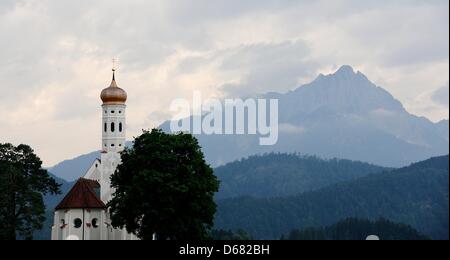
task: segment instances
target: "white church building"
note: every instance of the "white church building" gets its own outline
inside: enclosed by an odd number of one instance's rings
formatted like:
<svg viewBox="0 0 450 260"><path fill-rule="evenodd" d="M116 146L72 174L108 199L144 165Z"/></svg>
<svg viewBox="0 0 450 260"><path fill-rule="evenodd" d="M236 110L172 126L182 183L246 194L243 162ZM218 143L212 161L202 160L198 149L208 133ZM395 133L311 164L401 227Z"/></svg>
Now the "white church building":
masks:
<svg viewBox="0 0 450 260"><path fill-rule="evenodd" d="M54 218L54 223L52 227L52 240L135 240L138 238L124 230L113 229L106 204L111 200L113 192L110 183L110 177L114 173L116 168L121 162L120 152L124 150L126 138L126 109L127 93L117 85L115 78L115 71L113 68L113 78L110 86L102 91L100 96L102 101L102 141L101 158L95 160L83 178L79 179L77 182L55 209Z"/></svg>

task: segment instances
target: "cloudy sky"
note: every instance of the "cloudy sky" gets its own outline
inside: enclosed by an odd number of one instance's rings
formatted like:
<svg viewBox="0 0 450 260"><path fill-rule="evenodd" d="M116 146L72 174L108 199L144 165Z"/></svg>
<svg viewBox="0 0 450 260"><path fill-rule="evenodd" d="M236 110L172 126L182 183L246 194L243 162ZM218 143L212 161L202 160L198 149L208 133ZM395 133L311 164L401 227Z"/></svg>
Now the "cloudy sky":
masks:
<svg viewBox="0 0 450 260"><path fill-rule="evenodd" d="M240 96L271 91L287 91L313 79L320 73L331 73L341 65L348 64L361 71L377 84L385 88L401 101L410 112L437 121L449 117L449 0L443 0L187 0L77 0L0 0L0 142L25 143L32 145L47 167L68 158L99 149L101 136L99 92L110 83L112 58L119 59L118 84L129 92L128 113L128 138L135 136L143 129L154 127L171 116L167 108L173 99L183 97L191 99L192 90L201 90L204 97Z"/></svg>

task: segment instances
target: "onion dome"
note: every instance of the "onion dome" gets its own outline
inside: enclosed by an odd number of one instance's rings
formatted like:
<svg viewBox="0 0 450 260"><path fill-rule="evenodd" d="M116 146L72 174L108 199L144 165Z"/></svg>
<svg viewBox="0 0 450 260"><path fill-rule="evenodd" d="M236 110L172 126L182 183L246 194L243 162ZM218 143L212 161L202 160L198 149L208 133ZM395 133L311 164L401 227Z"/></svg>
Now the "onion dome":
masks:
<svg viewBox="0 0 450 260"><path fill-rule="evenodd" d="M119 88L115 80L115 70L113 70L113 78L110 86L102 91L100 96L102 101L103 101L103 104L123 104L126 102L127 98L127 94L123 89Z"/></svg>

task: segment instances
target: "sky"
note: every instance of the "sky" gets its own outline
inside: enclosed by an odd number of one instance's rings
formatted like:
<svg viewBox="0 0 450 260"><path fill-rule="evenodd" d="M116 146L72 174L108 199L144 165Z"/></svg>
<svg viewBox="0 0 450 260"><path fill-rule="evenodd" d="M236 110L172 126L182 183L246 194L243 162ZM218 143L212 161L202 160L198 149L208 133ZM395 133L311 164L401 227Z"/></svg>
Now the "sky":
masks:
<svg viewBox="0 0 450 260"><path fill-rule="evenodd" d="M112 58L118 59L117 82L128 92L127 137L129 141L143 130L155 127L172 116L169 107L172 100L180 98L192 99L193 90L200 90L204 98L238 97L268 92L286 92L312 80L320 73L328 74L345 64L351 65L401 101L408 111L436 122L449 118L449 0L230 0L77 0L0 0L0 142L25 143L31 145L47 166L99 149L101 144L101 115L99 94L111 81Z"/></svg>

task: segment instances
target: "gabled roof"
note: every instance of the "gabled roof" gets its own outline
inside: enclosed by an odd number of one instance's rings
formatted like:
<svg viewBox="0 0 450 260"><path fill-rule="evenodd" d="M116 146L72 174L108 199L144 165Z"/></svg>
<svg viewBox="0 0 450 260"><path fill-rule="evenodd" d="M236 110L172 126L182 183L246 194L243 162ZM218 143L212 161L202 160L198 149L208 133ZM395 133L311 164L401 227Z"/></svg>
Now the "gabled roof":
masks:
<svg viewBox="0 0 450 260"><path fill-rule="evenodd" d="M77 182L72 188L62 201L60 202L56 208L56 210L69 209L105 209L106 206L101 200L97 194L96 190L100 190L100 185L97 181L80 178Z"/></svg>

